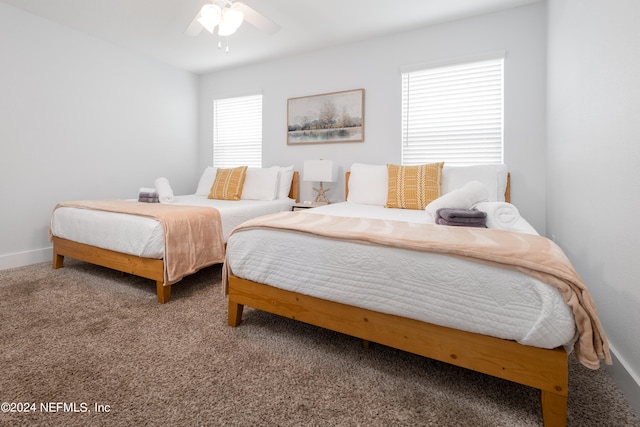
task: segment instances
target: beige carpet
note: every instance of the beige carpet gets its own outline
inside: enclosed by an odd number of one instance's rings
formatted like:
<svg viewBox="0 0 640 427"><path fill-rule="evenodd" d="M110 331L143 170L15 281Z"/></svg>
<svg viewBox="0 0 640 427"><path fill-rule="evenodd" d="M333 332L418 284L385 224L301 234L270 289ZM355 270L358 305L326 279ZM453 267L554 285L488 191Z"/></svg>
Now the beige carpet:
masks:
<svg viewBox="0 0 640 427"><path fill-rule="evenodd" d="M220 265L208 268L175 285L170 304L157 305L153 282L68 259L64 269L52 270L49 262L0 272L0 402L18 402L12 409L24 409L24 402L36 404L31 413L0 413L0 425L123 425L360 426L542 426L539 393L532 389L378 345L365 349L357 339L247 308L242 326L234 329L226 326L226 304L220 289ZM591 371L576 364L571 356L568 426L640 426L639 421L604 370ZM96 404L106 411L96 413Z"/></svg>

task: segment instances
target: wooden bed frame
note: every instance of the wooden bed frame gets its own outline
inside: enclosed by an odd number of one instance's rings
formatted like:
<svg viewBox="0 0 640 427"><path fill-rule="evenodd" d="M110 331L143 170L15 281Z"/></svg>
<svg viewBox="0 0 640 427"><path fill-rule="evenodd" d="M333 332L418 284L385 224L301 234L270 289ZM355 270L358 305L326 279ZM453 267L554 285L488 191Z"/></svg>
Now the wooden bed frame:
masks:
<svg viewBox="0 0 640 427"><path fill-rule="evenodd" d="M63 268L64 256L120 271L156 281L157 301L162 304L169 302L171 295L171 285L164 286L164 263L163 259L146 258L114 251L53 236L53 269ZM299 191L299 173L294 171L289 197L298 201Z"/></svg>
<svg viewBox="0 0 640 427"><path fill-rule="evenodd" d="M541 402L544 425L548 427L566 426L568 387L568 354L563 348L545 349L523 345L513 341L449 328L407 318L381 313L284 290L230 275L228 285L228 326L237 327L241 322L244 305L349 335L434 359L539 389L541 393ZM509 175L505 200L510 201L510 179Z"/></svg>

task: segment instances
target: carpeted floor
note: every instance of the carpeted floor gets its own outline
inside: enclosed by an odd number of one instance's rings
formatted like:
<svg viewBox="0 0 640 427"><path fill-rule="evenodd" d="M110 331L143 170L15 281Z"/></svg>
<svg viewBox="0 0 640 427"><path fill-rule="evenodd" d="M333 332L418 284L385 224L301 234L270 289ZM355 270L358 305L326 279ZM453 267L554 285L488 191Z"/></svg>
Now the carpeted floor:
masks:
<svg viewBox="0 0 640 427"><path fill-rule="evenodd" d="M0 272L0 402L15 403L8 408L24 412L0 412L0 425L129 425L351 426L542 426L539 395L536 390L378 345L365 349L357 339L247 308L240 328L226 326L226 302L220 290L220 265L208 268L174 285L170 304L157 305L154 282L68 259L63 269L53 271L49 262ZM568 426L640 426L640 420L633 412L604 369L593 372L577 364L571 356Z"/></svg>

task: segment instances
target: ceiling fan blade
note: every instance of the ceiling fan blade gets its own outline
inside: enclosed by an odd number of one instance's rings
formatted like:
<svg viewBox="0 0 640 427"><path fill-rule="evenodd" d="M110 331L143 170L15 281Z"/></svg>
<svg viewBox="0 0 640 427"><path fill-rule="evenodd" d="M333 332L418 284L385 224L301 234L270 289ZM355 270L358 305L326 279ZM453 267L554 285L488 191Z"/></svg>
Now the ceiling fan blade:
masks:
<svg viewBox="0 0 640 427"><path fill-rule="evenodd" d="M244 19L252 25L261 30L269 34L273 34L277 32L282 28L277 24L266 17L245 4L241 2L232 2L232 8L237 10L243 13Z"/></svg>
<svg viewBox="0 0 640 427"><path fill-rule="evenodd" d="M200 13L198 13L186 29L185 28L184 34L188 36L195 36L199 34L203 28L203 27L198 21L199 16L200 18Z"/></svg>

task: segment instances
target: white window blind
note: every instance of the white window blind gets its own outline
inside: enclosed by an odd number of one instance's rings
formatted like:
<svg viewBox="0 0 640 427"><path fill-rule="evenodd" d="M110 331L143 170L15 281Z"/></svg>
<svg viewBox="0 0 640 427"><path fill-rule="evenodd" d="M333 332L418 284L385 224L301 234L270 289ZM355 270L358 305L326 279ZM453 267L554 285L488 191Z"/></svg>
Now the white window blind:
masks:
<svg viewBox="0 0 640 427"><path fill-rule="evenodd" d="M262 167L262 94L214 100L213 109L213 166L225 168L240 166Z"/></svg>
<svg viewBox="0 0 640 427"><path fill-rule="evenodd" d="M500 58L407 72L402 74L402 164L411 165L442 161L449 165L492 164L503 164L503 67L504 59Z"/></svg>

